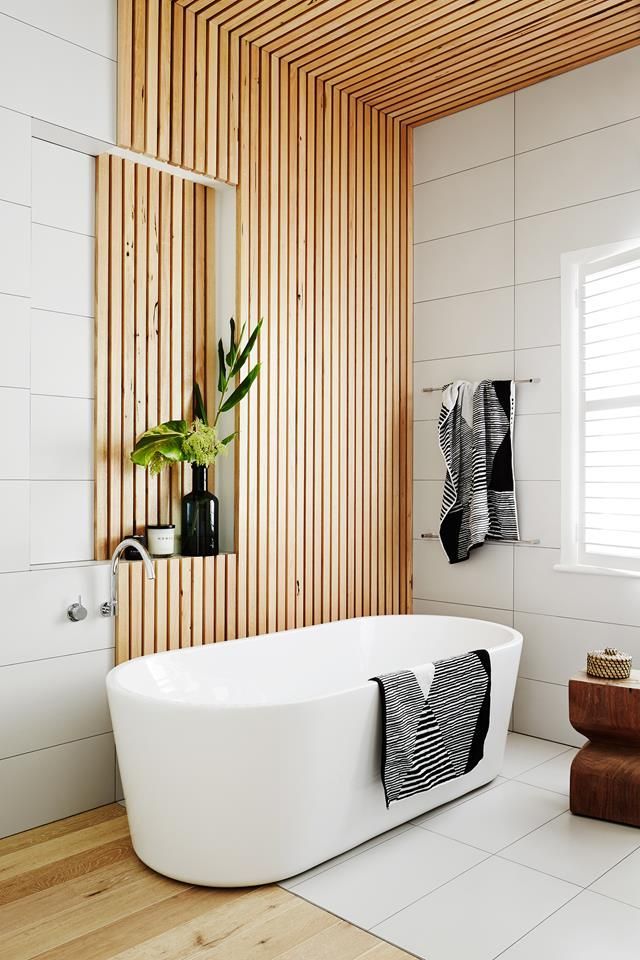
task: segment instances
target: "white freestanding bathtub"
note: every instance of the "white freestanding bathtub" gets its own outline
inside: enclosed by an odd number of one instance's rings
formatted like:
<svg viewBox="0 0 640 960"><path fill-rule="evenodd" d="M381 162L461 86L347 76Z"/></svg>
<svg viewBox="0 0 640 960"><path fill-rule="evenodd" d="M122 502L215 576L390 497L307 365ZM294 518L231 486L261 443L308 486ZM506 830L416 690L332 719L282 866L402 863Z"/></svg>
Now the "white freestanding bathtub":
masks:
<svg viewBox="0 0 640 960"><path fill-rule="evenodd" d="M507 627L477 620L431 616L382 616L337 622L237 641L150 655L121 664L108 673L107 684L118 756L134 849L141 859L158 872L192 884L231 886L260 884L287 878L494 779L501 767L522 642L521 634ZM379 689L370 676L411 667L481 648L490 650L492 669L491 714L483 759L471 773L386 808L381 778L381 714Z"/></svg>

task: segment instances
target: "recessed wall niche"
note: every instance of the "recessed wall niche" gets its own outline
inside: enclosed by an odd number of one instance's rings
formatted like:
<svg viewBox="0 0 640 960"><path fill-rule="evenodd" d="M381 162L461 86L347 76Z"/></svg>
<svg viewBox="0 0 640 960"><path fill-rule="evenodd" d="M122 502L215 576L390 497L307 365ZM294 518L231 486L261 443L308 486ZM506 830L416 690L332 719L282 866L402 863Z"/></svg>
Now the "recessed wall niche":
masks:
<svg viewBox="0 0 640 960"><path fill-rule="evenodd" d="M131 463L129 456L137 437L151 426L169 419L191 419L194 382L200 384L206 404L212 409L216 399L217 367L217 341L234 310L235 190L192 175L170 172L161 165L106 154L98 157L96 171L96 483L95 528L96 559L107 559L119 541L130 534L143 534L148 523L179 523L181 496L189 489L190 473L183 465L154 476ZM234 449L209 474L209 484L221 500L221 550L234 550Z"/></svg>

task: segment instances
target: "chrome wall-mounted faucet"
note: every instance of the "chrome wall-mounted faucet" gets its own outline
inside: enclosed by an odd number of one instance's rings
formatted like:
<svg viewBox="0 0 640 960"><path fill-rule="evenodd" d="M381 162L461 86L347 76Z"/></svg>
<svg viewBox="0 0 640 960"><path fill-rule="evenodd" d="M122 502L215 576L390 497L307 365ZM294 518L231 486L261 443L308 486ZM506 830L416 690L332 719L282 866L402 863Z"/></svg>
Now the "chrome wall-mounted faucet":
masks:
<svg viewBox="0 0 640 960"><path fill-rule="evenodd" d="M117 613L117 574L121 555L126 549L130 547L136 550L140 555L144 564L148 580L154 580L155 576L152 559L144 546L133 538L126 538L118 544L113 553L111 560L111 586L110 599L101 605L100 612L103 617L115 617Z"/></svg>

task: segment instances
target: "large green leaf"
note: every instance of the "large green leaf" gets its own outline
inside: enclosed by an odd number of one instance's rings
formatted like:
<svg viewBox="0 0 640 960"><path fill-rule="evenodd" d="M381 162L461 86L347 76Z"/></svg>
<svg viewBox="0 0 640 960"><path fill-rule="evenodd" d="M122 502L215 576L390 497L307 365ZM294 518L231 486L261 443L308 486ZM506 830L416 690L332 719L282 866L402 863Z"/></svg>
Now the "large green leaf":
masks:
<svg viewBox="0 0 640 960"><path fill-rule="evenodd" d="M237 431L234 431L233 433L227 436L220 441L222 446L226 447L234 440L237 435Z"/></svg>
<svg viewBox="0 0 640 960"><path fill-rule="evenodd" d="M189 431L189 424L183 420L177 421L168 421L148 430L139 438L131 455L132 462L143 467L148 467L151 460L158 454L173 462L184 461L183 442Z"/></svg>
<svg viewBox="0 0 640 960"><path fill-rule="evenodd" d="M248 358L250 353L254 346L261 329L263 323L263 319L260 320L252 332L245 346L238 356L230 372L230 377L236 376L242 368Z"/></svg>
<svg viewBox="0 0 640 960"><path fill-rule="evenodd" d="M261 364L257 363L244 380L239 385L222 406L220 411L225 412L236 406L246 395L258 375Z"/></svg>

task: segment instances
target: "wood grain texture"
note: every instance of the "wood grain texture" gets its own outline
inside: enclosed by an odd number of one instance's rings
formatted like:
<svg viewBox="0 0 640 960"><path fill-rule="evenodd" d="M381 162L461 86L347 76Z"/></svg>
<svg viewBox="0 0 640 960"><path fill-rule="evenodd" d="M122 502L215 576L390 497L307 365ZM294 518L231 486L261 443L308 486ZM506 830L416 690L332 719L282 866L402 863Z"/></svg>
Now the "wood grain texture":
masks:
<svg viewBox="0 0 640 960"><path fill-rule="evenodd" d="M237 317L251 332L262 316L266 319L257 349L263 367L257 384L239 408L236 450L236 566L228 572L224 636L239 637L360 615L408 612L410 600L411 558L411 419L410 130L405 125L248 39L230 24L250 22L253 8L248 4L231 19L204 18L204 7L173 3L171 43L164 36L161 3L159 41L170 54L170 64L156 58L162 77L172 76L170 133L158 131L158 147L167 140L171 160L237 184ZM172 190L171 264L165 271L163 256L141 291L144 263L137 271L135 315L149 317L149 301L159 300L159 327L150 331L159 344L157 360L140 369L140 382L161 384L160 403L166 395L162 356L168 354L170 416L181 417L195 375L215 383L215 354L208 339L206 353L199 347L199 318L212 298L197 285L184 288L209 246L197 229L192 241L192 184L176 184ZM155 649L165 649L171 631L208 640L221 607L205 571L193 619L179 602L179 581L194 577L193 565L175 560L156 588L167 595L168 620L155 620ZM123 586L129 616L144 634L120 646L119 659L143 651L151 610L144 617L143 585L129 580ZM160 181L159 201L147 186L145 212L160 209L160 249L167 201ZM149 508L163 502L162 489L153 487ZM122 332L118 328L113 341L120 357ZM142 43L132 20L131 44ZM194 313L195 336L183 318ZM195 16L194 43L185 38ZM117 388L116 376L105 381L112 394ZM117 399L111 430L121 417ZM121 526L109 521L114 538ZM128 482L126 468L116 482ZM181 490L171 487L172 504ZM121 464L121 448L111 458ZM114 542L101 534L98 543Z"/></svg>
<svg viewBox="0 0 640 960"><path fill-rule="evenodd" d="M570 810L576 814L640 827L640 807L638 800L640 793L640 671L634 670L629 680L604 680L580 674L569 680L569 714L571 723L589 742L581 749L572 762L570 781Z"/></svg>
<svg viewBox="0 0 640 960"><path fill-rule="evenodd" d="M487 0L481 4L460 0L315 0L279 0L272 2L172 0L172 44L136 14L140 3L149 3L153 23L158 0L120 0L120 37L129 32L134 44L124 47L118 61L124 78L120 88L119 138L123 144L152 154L162 141L157 81L152 70L146 101L141 97L145 73L138 68L138 49L166 76L171 76L174 122L171 133L171 160L232 182L237 182L240 50L244 41L305 75L314 77L407 124L421 124L543 80L640 43L640 0ZM204 149L202 137L217 144L217 150ZM206 60L206 82L201 81Z"/></svg>
<svg viewBox="0 0 640 960"><path fill-rule="evenodd" d="M177 960L196 956L224 959L260 956L270 960L309 960L330 956L335 960L402 960L409 955L276 886L220 890L189 886L158 875L139 862L131 846L125 810L113 805L0 841L0 876L4 878L0 903L0 953L11 960ZM118 839L109 839L117 831Z"/></svg>

